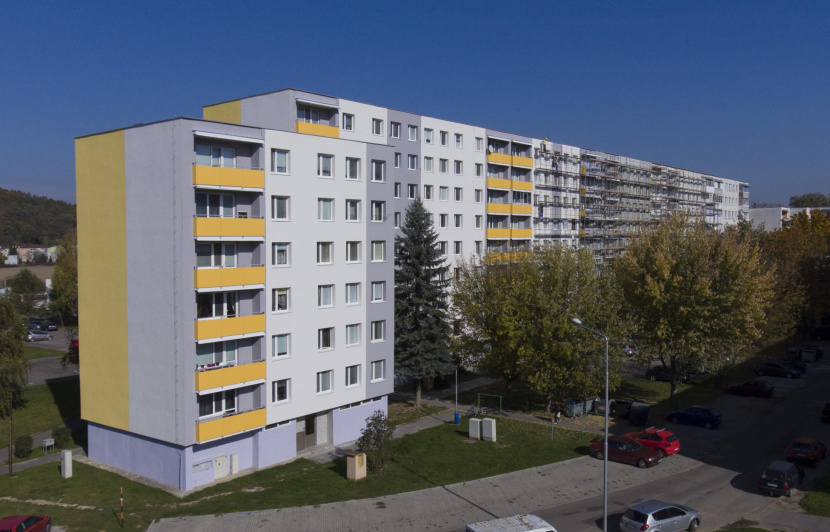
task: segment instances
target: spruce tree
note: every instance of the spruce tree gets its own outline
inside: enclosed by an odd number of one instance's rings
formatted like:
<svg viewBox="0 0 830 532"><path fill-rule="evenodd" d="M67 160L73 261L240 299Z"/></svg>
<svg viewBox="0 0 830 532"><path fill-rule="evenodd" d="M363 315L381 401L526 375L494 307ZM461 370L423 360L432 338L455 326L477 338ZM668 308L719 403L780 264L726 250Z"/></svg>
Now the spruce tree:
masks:
<svg viewBox="0 0 830 532"><path fill-rule="evenodd" d="M454 368L449 345L450 325L448 319L447 290L448 286L447 273L449 269L439 251L431 215L419 197L407 208L401 234L396 237L395 306L395 366L401 373L414 379L416 387L415 407L420 407L422 381L450 373Z"/></svg>

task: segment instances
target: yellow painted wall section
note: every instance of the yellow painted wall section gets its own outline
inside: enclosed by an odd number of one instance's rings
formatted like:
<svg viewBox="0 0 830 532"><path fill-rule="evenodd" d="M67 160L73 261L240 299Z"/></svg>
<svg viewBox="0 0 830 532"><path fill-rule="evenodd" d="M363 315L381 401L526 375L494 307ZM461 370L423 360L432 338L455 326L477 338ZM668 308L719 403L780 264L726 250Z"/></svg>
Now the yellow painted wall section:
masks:
<svg viewBox="0 0 830 532"><path fill-rule="evenodd" d="M512 158L509 154L491 153L487 155L487 161L492 163L508 165L512 164Z"/></svg>
<svg viewBox="0 0 830 532"><path fill-rule="evenodd" d="M529 205L513 204L512 207L512 214L523 215L531 215L533 212L533 206Z"/></svg>
<svg viewBox="0 0 830 532"><path fill-rule="evenodd" d="M512 181L508 179L488 178L486 183L488 188L512 189Z"/></svg>
<svg viewBox="0 0 830 532"><path fill-rule="evenodd" d="M511 229L511 237L515 239L528 239L532 238L532 229Z"/></svg>
<svg viewBox="0 0 830 532"><path fill-rule="evenodd" d="M241 100L235 100L227 102L207 106L203 106L203 119L236 124L241 124Z"/></svg>
<svg viewBox="0 0 830 532"><path fill-rule="evenodd" d="M262 409L203 422L196 424L196 441L201 442L265 426L266 422L266 409Z"/></svg>
<svg viewBox="0 0 830 532"><path fill-rule="evenodd" d="M318 124L309 123L301 121L296 121L296 132L299 133L335 138L339 138L339 128L337 127Z"/></svg>
<svg viewBox="0 0 830 532"><path fill-rule="evenodd" d="M259 362L257 363L247 364L243 365L200 372L195 372L195 380L196 391L207 390L247 382L266 379L266 371L265 362Z"/></svg>
<svg viewBox="0 0 830 532"><path fill-rule="evenodd" d="M265 318L264 314L259 314L255 315L231 318L227 318L200 320L195 321L195 334L196 340L200 340L230 336L263 332L265 331Z"/></svg>
<svg viewBox="0 0 830 532"><path fill-rule="evenodd" d="M510 238L510 234L511 230L506 228L502 229L503 228L488 228L486 232L487 238Z"/></svg>
<svg viewBox="0 0 830 532"><path fill-rule="evenodd" d="M528 157L516 156L512 156L512 164L516 166L530 167L531 169L533 166L533 159Z"/></svg>
<svg viewBox="0 0 830 532"><path fill-rule="evenodd" d="M226 287L250 285L260 285L265 283L265 267L253 267L198 269L194 271L194 285L195 289L206 288Z"/></svg>
<svg viewBox="0 0 830 532"><path fill-rule="evenodd" d="M127 431L129 427L128 327L127 320L127 272L125 139L123 130L76 139L76 181L80 339L83 346L80 355L80 382L82 419Z"/></svg>
<svg viewBox="0 0 830 532"><path fill-rule="evenodd" d="M218 167L193 165L193 184L207 186L239 187L264 189L264 171L247 169Z"/></svg>
<svg viewBox="0 0 830 532"><path fill-rule="evenodd" d="M265 223L264 219L258 218L212 218L196 217L194 220L194 237L265 237Z"/></svg>
<svg viewBox="0 0 830 532"><path fill-rule="evenodd" d="M510 214L512 209L511 210L511 204L487 203L486 208L486 213L503 214Z"/></svg>
<svg viewBox="0 0 830 532"><path fill-rule="evenodd" d="M533 182L520 181L512 180L512 188L516 190L533 191Z"/></svg>

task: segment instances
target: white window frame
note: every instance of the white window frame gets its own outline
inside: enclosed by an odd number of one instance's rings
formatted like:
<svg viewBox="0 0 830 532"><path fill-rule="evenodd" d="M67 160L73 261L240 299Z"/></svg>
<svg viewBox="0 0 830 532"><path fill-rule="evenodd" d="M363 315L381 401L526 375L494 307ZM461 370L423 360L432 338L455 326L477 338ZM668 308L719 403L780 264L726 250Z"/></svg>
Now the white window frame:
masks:
<svg viewBox="0 0 830 532"><path fill-rule="evenodd" d="M234 389L197 396L200 400L210 400L212 406L212 410L210 413L202 415L200 406L198 406L198 399L197 402L197 411L199 414L199 419L205 419L215 417L226 414L231 414L236 412L238 403L237 390ZM221 393L221 399L219 399L221 406L218 410L215 407L217 403L215 396ZM232 406L229 405L232 401Z"/></svg>
<svg viewBox="0 0 830 532"><path fill-rule="evenodd" d="M475 203L479 204L483 202L483 197L484 197L483 193L483 189L475 189L474 197Z"/></svg>
<svg viewBox="0 0 830 532"><path fill-rule="evenodd" d="M317 176L324 178L333 178L335 170L334 167L334 156L330 154L326 154L318 153L317 162ZM324 161L328 161L328 173L326 173Z"/></svg>
<svg viewBox="0 0 830 532"><path fill-rule="evenodd" d="M475 176L478 177L482 177L483 175L483 164L479 163L475 163Z"/></svg>
<svg viewBox="0 0 830 532"><path fill-rule="evenodd" d="M427 144L432 144L433 130L433 129L428 128L424 128L424 143Z"/></svg>
<svg viewBox="0 0 830 532"><path fill-rule="evenodd" d="M375 281L371 283L372 293L372 303L384 302L386 294L385 281ZM377 299L378 293L378 291L381 298Z"/></svg>
<svg viewBox="0 0 830 532"><path fill-rule="evenodd" d="M396 228L396 229L401 227L401 221L402 217L400 212L395 212L394 215L394 228Z"/></svg>
<svg viewBox="0 0 830 532"><path fill-rule="evenodd" d="M371 222L380 223L385 222L385 201L373 200L371 202Z"/></svg>
<svg viewBox="0 0 830 532"><path fill-rule="evenodd" d="M408 157L408 170L417 170L418 155L409 154Z"/></svg>
<svg viewBox="0 0 830 532"><path fill-rule="evenodd" d="M417 184L415 184L409 183L407 186L408 190L407 195L407 199L414 200L417 196Z"/></svg>
<svg viewBox="0 0 830 532"><path fill-rule="evenodd" d="M372 118L372 134L376 136L383 136L383 119Z"/></svg>
<svg viewBox="0 0 830 532"><path fill-rule="evenodd" d="M433 157L424 157L424 172L427 172L432 173L433 171Z"/></svg>
<svg viewBox="0 0 830 532"><path fill-rule="evenodd" d="M439 201L448 201L448 195L449 187L444 186L440 186L439 189Z"/></svg>
<svg viewBox="0 0 830 532"><path fill-rule="evenodd" d="M432 200L433 198L433 185L424 185L423 188L424 189L423 194L423 199L426 200Z"/></svg>
<svg viewBox="0 0 830 532"><path fill-rule="evenodd" d="M455 214L454 217L454 227L459 229L463 227L463 215L461 214Z"/></svg>
<svg viewBox="0 0 830 532"><path fill-rule="evenodd" d="M380 360L372 361L371 364L371 377L370 382L379 382L385 380L385 358ZM380 374L380 376L377 375Z"/></svg>
<svg viewBox="0 0 830 532"><path fill-rule="evenodd" d="M482 229L483 217L482 215L476 215L475 218L475 229Z"/></svg>
<svg viewBox="0 0 830 532"><path fill-rule="evenodd" d="M448 214L444 213L440 213L442 214L439 214L439 228L442 229L446 229L448 226Z"/></svg>
<svg viewBox="0 0 830 532"><path fill-rule="evenodd" d="M440 145L443 146L448 146L448 141L449 135L447 131L440 131L439 135L440 137Z"/></svg>
<svg viewBox="0 0 830 532"><path fill-rule="evenodd" d="M463 161L458 160L454 160L454 171L455 175L463 175Z"/></svg>
<svg viewBox="0 0 830 532"><path fill-rule="evenodd" d="M334 308L334 284L329 284L327 285L318 285L318 308Z"/></svg>
<svg viewBox="0 0 830 532"><path fill-rule="evenodd" d="M272 267L290 267L291 263L291 242L272 242ZM285 258L285 263L278 263L277 258L279 256L278 251L278 247L283 247Z"/></svg>
<svg viewBox="0 0 830 532"><path fill-rule="evenodd" d="M291 379L289 378L287 379L280 379L272 382L272 404L282 404L290 402L291 395L290 390L291 392L290 385ZM285 399L277 399L277 391L280 383L285 383Z"/></svg>
<svg viewBox="0 0 830 532"><path fill-rule="evenodd" d="M385 335L386 329L385 325L387 320L377 320L371 322L370 335L370 341L374 343L387 341Z"/></svg>
<svg viewBox="0 0 830 532"><path fill-rule="evenodd" d="M280 333L282 334L272 335L272 359L280 360L291 357L291 333ZM279 354L277 346L280 338L285 338L285 348L286 350L284 354Z"/></svg>
<svg viewBox="0 0 830 532"><path fill-rule="evenodd" d="M318 198L317 211L317 221L332 222L334 221L334 213L335 207L333 198ZM325 217L325 205L328 205L328 217Z"/></svg>
<svg viewBox="0 0 830 532"><path fill-rule="evenodd" d="M346 241L346 263L360 263L360 241ZM350 251L354 249L355 250L354 254Z"/></svg>
<svg viewBox="0 0 830 532"><path fill-rule="evenodd" d="M345 220L348 222L359 222L361 217L361 210L360 208L361 204L361 200L357 199L345 199ZM353 210L354 215L355 216L351 217L350 216Z"/></svg>
<svg viewBox="0 0 830 532"><path fill-rule="evenodd" d="M278 288L272 288L272 313L286 313L291 311L291 291L290 287L282 287ZM283 295L285 296L285 308L281 309L277 306L278 296Z"/></svg>
<svg viewBox="0 0 830 532"><path fill-rule="evenodd" d="M272 198L271 215L271 219L274 221L290 221L291 213L291 208L290 196L278 196L277 195L270 197ZM281 218L277 218L277 205L280 200L284 200L285 206L285 217Z"/></svg>
<svg viewBox="0 0 830 532"><path fill-rule="evenodd" d="M360 365L353 365L345 368L345 388L351 388L356 387L360 385Z"/></svg>
<svg viewBox="0 0 830 532"><path fill-rule="evenodd" d="M354 131L355 127L354 120L355 119L353 114L343 113L343 120L342 129L345 131Z"/></svg>
<svg viewBox="0 0 830 532"><path fill-rule="evenodd" d="M394 198L400 198L402 189L402 186L400 182L396 182L395 184L394 182L394 188L393 192Z"/></svg>
<svg viewBox="0 0 830 532"><path fill-rule="evenodd" d="M275 174L287 175L290 174L290 150L277 149L272 149L271 168L271 172ZM277 164L277 154L283 154L285 158L285 167L284 171L279 171Z"/></svg>
<svg viewBox="0 0 830 532"><path fill-rule="evenodd" d="M333 392L333 370L326 370L328 371L317 372L317 394L319 395ZM323 388L324 380L324 375L327 375L328 379L328 388Z"/></svg>
<svg viewBox="0 0 830 532"><path fill-rule="evenodd" d="M447 257L448 247L448 242L446 241L440 241L438 242L439 252L439 256L442 257Z"/></svg>
<svg viewBox="0 0 830 532"><path fill-rule="evenodd" d="M350 180L359 180L360 176L360 159L352 157L346 157L345 162L345 179ZM354 167L354 172L350 172L350 168Z"/></svg>
<svg viewBox="0 0 830 532"><path fill-rule="evenodd" d="M372 160L372 167L371 182L385 182L386 175L385 168L385 161L379 160ZM378 168L380 175L378 179Z"/></svg>
<svg viewBox="0 0 830 532"><path fill-rule="evenodd" d="M476 143L476 147L475 148L477 152L482 152L483 150L483 138L481 137L476 137L475 139Z"/></svg>
<svg viewBox="0 0 830 532"><path fill-rule="evenodd" d="M463 200L463 188L461 187L455 187L454 190L454 202L462 202Z"/></svg>
<svg viewBox="0 0 830 532"><path fill-rule="evenodd" d="M401 123L397 122L390 122L390 137L395 138L400 138L401 132Z"/></svg>
<svg viewBox="0 0 830 532"><path fill-rule="evenodd" d="M417 142L418 140L418 126L413 125L409 124L411 125L408 125L408 140L411 141Z"/></svg>
<svg viewBox="0 0 830 532"><path fill-rule="evenodd" d="M360 305L360 297L361 283L357 282L358 283L346 283L345 288L345 305L349 306L354 305ZM354 291L354 297L352 297L352 291Z"/></svg>
<svg viewBox="0 0 830 532"><path fill-rule="evenodd" d="M324 327L318 329L318 351L330 351L334 349L335 341L335 332L334 327ZM328 345L326 348L324 345L324 337L328 335Z"/></svg>
<svg viewBox="0 0 830 532"><path fill-rule="evenodd" d="M360 324L359 323L355 324L346 324L345 340L345 344L347 347L356 346L361 344L361 339Z"/></svg>
<svg viewBox="0 0 830 532"><path fill-rule="evenodd" d="M441 158L440 160L439 158L439 173L444 174L448 174L449 161L450 160Z"/></svg>
<svg viewBox="0 0 830 532"><path fill-rule="evenodd" d="M454 244L454 254L457 255L461 255L463 252L463 242L461 241L455 241Z"/></svg>
<svg viewBox="0 0 830 532"><path fill-rule="evenodd" d="M333 264L333 255L334 251L333 242L317 242L317 260L316 264L321 265L328 265ZM323 256L322 250L328 248L329 259L327 262L321 260Z"/></svg>
<svg viewBox="0 0 830 532"><path fill-rule="evenodd" d="M458 148L463 149L463 135L456 132L454 136L455 140L455 147Z"/></svg>
<svg viewBox="0 0 830 532"><path fill-rule="evenodd" d="M385 247L386 241L381 240L379 241L371 241L371 262L385 262ZM380 251L380 258L377 258L378 250Z"/></svg>
<svg viewBox="0 0 830 532"><path fill-rule="evenodd" d="M393 167L396 168L400 168L401 165L402 155L399 151L394 153L393 162Z"/></svg>

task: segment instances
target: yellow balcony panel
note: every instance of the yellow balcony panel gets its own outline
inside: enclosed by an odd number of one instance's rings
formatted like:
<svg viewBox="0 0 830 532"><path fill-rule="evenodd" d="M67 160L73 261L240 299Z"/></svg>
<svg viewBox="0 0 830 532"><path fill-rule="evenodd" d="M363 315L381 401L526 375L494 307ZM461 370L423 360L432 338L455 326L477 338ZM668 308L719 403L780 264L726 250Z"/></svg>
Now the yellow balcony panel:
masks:
<svg viewBox="0 0 830 532"><path fill-rule="evenodd" d="M195 373L195 382L196 392L200 391L224 387L251 381L264 380L266 377L265 361L255 363L198 372Z"/></svg>
<svg viewBox="0 0 830 532"><path fill-rule="evenodd" d="M265 234L265 220L260 218L224 218L218 217L214 218L196 217L194 220L194 237L255 237L264 238Z"/></svg>
<svg viewBox="0 0 830 532"><path fill-rule="evenodd" d="M585 217L585 209L580 209L579 212L579 216L581 217Z"/></svg>
<svg viewBox="0 0 830 532"><path fill-rule="evenodd" d="M196 428L196 441L202 442L219 438L235 434L265 426L266 422L266 411L263 407L262 409L257 410L197 423Z"/></svg>
<svg viewBox="0 0 830 532"><path fill-rule="evenodd" d="M515 154L512 158L512 164L516 166L528 167L533 168L533 159L529 157L515 156Z"/></svg>
<svg viewBox="0 0 830 532"><path fill-rule="evenodd" d="M194 271L194 286L197 289L208 288L215 288L250 285L261 285L265 283L265 268L260 266L255 267L221 268L198 269Z"/></svg>
<svg viewBox="0 0 830 532"><path fill-rule="evenodd" d="M506 228L505 229L499 228L487 228L487 238L510 238L510 234L511 230Z"/></svg>
<svg viewBox="0 0 830 532"><path fill-rule="evenodd" d="M511 238L516 239L528 239L532 238L532 229L511 229Z"/></svg>
<svg viewBox="0 0 830 532"><path fill-rule="evenodd" d="M339 138L339 128L337 127L311 123L300 121L296 121L296 132L299 133L335 138Z"/></svg>
<svg viewBox="0 0 830 532"><path fill-rule="evenodd" d="M264 314L257 314L248 316L199 320L195 321L195 337L197 341L201 340L260 333L265 332L265 318Z"/></svg>
<svg viewBox="0 0 830 532"><path fill-rule="evenodd" d="M532 259L532 254L525 252L503 252L499 253L490 253L486 254L484 260L488 263L503 263L525 261Z"/></svg>
<svg viewBox="0 0 830 532"><path fill-rule="evenodd" d="M512 214L527 215L531 215L533 212L533 205L526 205L512 204Z"/></svg>
<svg viewBox="0 0 830 532"><path fill-rule="evenodd" d="M512 164L512 158L509 154L491 153L487 155L487 161L491 163L499 164L508 165Z"/></svg>
<svg viewBox="0 0 830 532"><path fill-rule="evenodd" d="M579 190L579 194L581 195L585 195L586 193L586 189L585 187L581 187Z"/></svg>
<svg viewBox="0 0 830 532"><path fill-rule="evenodd" d="M486 210L487 213L500 214L510 214L512 209L511 208L511 204L487 203Z"/></svg>
<svg viewBox="0 0 830 532"><path fill-rule="evenodd" d="M525 181L520 181L512 180L512 188L516 190L533 191L533 183Z"/></svg>
<svg viewBox="0 0 830 532"><path fill-rule="evenodd" d="M488 178L487 181L487 187L489 188L512 189L512 181L508 179Z"/></svg>
<svg viewBox="0 0 830 532"><path fill-rule="evenodd" d="M211 187L230 187L264 189L264 171L238 168L230 168L193 165L193 184L198 186Z"/></svg>

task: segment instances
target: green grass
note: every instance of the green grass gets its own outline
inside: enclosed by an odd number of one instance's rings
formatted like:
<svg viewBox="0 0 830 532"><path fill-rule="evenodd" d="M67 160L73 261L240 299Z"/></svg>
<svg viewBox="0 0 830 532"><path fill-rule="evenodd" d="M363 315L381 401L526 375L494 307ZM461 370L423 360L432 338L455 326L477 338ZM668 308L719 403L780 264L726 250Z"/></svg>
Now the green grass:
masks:
<svg viewBox="0 0 830 532"><path fill-rule="evenodd" d="M558 429L552 442L548 425L500 419L498 427L499 442L466 442L467 419L459 426L448 424L419 432L394 441L391 459L382 473L371 475L357 483L345 480L345 459L323 464L303 460L257 472L201 490L181 500L163 491L132 482L112 473L78 463L74 464L74 477L66 480L60 478L57 464L50 464L20 471L15 478L0 477L0 492L14 500L0 500L0 514L49 513L56 525L68 525L71 529L115 530L118 526L119 487L123 487L127 515L125 529L146 529L153 519L186 515L214 514L319 504L339 501L374 497L450 484L537 466L585 455L591 434ZM36 505L25 501L48 500L47 505ZM83 509L72 505L89 506Z"/></svg>
<svg viewBox="0 0 830 532"><path fill-rule="evenodd" d="M61 357L64 355L64 351L46 348L27 345L24 345L23 349L26 360L30 360L49 357Z"/></svg>
<svg viewBox="0 0 830 532"><path fill-rule="evenodd" d="M809 514L817 515L826 517L830 517L830 477L824 477L815 483L811 490L802 500L800 504Z"/></svg>
<svg viewBox="0 0 830 532"><path fill-rule="evenodd" d="M412 403L404 401L398 401L390 398L388 408L388 414L391 426L395 426L413 422L424 417L433 415L445 410L445 408L426 404L422 404L421 409L416 409Z"/></svg>
<svg viewBox="0 0 830 532"><path fill-rule="evenodd" d="M23 393L24 404L14 409L14 436L30 435L58 427L66 421L79 418L80 412L79 379L68 379L43 385L31 386L25 389ZM0 419L0 446L6 446L8 441L9 422L7 417ZM37 448L40 442L35 442Z"/></svg>

